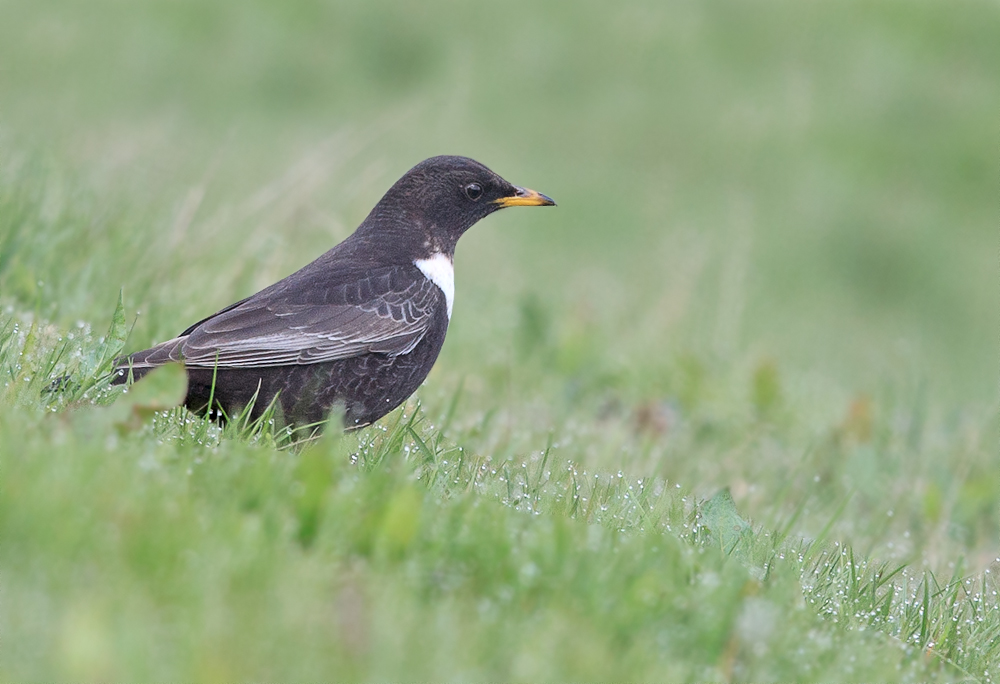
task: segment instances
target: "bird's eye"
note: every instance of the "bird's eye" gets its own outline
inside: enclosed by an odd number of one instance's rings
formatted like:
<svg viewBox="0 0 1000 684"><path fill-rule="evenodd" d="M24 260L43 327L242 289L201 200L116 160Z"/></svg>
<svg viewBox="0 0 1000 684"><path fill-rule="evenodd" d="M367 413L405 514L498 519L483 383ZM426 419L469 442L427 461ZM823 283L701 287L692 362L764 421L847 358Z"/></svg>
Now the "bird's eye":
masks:
<svg viewBox="0 0 1000 684"><path fill-rule="evenodd" d="M465 193L469 199L473 201L477 201L481 196L483 191L480 185L476 183L470 183L464 187Z"/></svg>

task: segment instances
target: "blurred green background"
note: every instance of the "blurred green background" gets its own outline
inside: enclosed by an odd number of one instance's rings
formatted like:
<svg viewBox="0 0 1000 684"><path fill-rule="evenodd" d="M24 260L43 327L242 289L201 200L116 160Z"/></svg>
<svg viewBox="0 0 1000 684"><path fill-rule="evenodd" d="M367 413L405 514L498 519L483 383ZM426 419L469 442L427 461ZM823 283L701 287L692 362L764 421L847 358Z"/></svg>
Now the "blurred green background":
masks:
<svg viewBox="0 0 1000 684"><path fill-rule="evenodd" d="M867 573L884 561L948 578L1000 569L998 154L1000 150L1000 13L995 2L589 1L530 3L119 0L0 0L0 364L5 372L0 415L0 638L10 679L63 678L317 678L335 663L353 676L540 680L605 675L605 679L891 679L900 657L916 681L947 670L927 644L943 643L963 666L996 667L998 611L958 636L872 622L835 585L786 567L758 587L739 565L698 547L693 505L727 486L764 546L781 539L833 539L852 546ZM98 409L51 412L35 375L57 339L79 344L64 367L92 356L122 288L133 350L173 336L192 322L291 273L349 234L396 178L422 159L436 154L464 154L559 201L557 209L504 211L474 227L457 248L455 312L444 351L419 396L429 459L376 429L301 454L228 432L215 444L175 412L129 434ZM587 513L564 510L579 470L593 481ZM635 516L634 489L655 481L657 512ZM302 513L301 482L318 482L318 511ZM314 514L315 545L302 544L294 522ZM386 461L346 468L346 454L370 450ZM534 483L534 498L513 496L511 471ZM420 520L393 546L395 518ZM465 455L486 474L466 487ZM913 598L905 572L894 595Z"/></svg>
<svg viewBox="0 0 1000 684"><path fill-rule="evenodd" d="M502 7L460 2L98 2L4 2L0 41L0 135L8 172L19 156L75 173L94 186L92 202L109 203L108 194L125 194L136 213L115 224L94 221L59 241L86 252L87 266L61 269L61 244L51 244L47 255L25 256L9 238L4 245L3 295L43 309L61 322L97 319L124 285L129 309L141 309L134 344L165 338L196 318L298 267L349 233L390 183L418 160L440 153L472 155L515 182L539 188L561 202L558 211L505 213L472 231L459 249L457 314L446 356L491 354L512 328L518 296L540 306L546 325L605 328L600 355L640 359L677 344L724 355L747 349L795 368L848 378L862 391L894 374L924 378L955 402L996 397L1000 319L997 244L996 113L1000 107L1000 23L993 3L742 2L505 3ZM242 280L215 282L209 263L243 262ZM72 213L79 198L59 197L51 211ZM154 283L135 276L153 271Z"/></svg>

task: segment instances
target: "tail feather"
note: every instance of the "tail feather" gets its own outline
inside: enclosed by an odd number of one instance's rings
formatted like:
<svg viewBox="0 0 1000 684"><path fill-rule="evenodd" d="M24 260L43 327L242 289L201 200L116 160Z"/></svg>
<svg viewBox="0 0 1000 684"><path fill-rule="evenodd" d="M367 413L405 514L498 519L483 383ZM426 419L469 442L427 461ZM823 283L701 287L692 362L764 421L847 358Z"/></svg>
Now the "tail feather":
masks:
<svg viewBox="0 0 1000 684"><path fill-rule="evenodd" d="M187 336L183 336L163 342L148 349L118 358L115 363L116 374L111 384L117 385L128 383L130 373L133 380L137 380L154 368L173 362L181 361L183 360L180 350Z"/></svg>

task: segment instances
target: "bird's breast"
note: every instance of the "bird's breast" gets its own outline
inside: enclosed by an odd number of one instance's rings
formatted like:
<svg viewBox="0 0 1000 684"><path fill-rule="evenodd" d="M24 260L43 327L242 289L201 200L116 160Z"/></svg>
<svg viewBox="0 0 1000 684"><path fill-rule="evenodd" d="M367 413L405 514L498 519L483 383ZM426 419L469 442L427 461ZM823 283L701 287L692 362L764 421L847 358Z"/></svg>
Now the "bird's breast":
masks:
<svg viewBox="0 0 1000 684"><path fill-rule="evenodd" d="M414 260L413 264L431 281L442 291L445 297L447 306L447 313L449 321L452 313L455 289L454 285L454 269L452 259L443 253L437 253L427 258Z"/></svg>

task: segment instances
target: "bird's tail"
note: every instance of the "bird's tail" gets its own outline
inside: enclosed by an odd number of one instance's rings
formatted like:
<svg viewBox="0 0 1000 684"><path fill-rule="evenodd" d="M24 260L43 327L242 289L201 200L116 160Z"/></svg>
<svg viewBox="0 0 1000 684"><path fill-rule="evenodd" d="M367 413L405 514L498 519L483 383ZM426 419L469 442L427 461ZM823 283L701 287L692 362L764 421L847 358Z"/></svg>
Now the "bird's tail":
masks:
<svg viewBox="0 0 1000 684"><path fill-rule="evenodd" d="M181 360L180 353L180 348L185 338L179 337L159 344L151 348L116 358L113 362L113 374L110 385L125 385L140 379L154 368L176 361ZM42 389L42 394L52 394L65 392L76 386L73 376L68 374L52 379L48 385Z"/></svg>
<svg viewBox="0 0 1000 684"><path fill-rule="evenodd" d="M180 353L180 348L185 338L179 337L164 342L150 348L116 359L114 364L115 374L111 384L116 385L129 383L129 376L133 381L139 379L154 368L173 362L182 360Z"/></svg>

